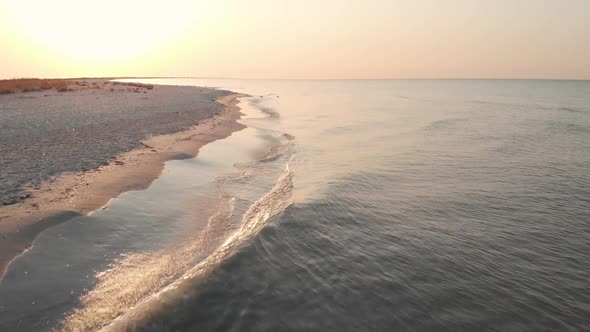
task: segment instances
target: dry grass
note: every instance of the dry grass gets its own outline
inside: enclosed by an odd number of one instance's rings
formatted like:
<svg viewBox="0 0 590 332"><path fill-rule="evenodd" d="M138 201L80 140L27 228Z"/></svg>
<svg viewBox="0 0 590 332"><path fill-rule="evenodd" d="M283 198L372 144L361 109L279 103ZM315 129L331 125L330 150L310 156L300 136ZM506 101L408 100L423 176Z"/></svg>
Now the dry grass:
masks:
<svg viewBox="0 0 590 332"><path fill-rule="evenodd" d="M5 94L21 92L38 91L53 89L60 92L69 91L68 84L71 84L71 82L67 80L61 79L11 79L7 80L0 80L0 94Z"/></svg>

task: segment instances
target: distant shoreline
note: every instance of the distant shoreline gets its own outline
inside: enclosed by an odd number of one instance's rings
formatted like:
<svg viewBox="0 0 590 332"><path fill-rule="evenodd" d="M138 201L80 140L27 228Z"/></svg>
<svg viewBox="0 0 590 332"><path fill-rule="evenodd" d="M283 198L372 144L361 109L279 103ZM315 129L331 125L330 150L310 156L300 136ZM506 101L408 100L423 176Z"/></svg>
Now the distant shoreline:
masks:
<svg viewBox="0 0 590 332"><path fill-rule="evenodd" d="M241 115L237 103L242 94L229 93L216 99L217 103L223 105L223 109L196 123L186 123L191 128L144 139L137 148L117 155L111 162L89 170L60 173L54 181L44 181L37 185L26 190L22 200L6 205L0 205L0 280L13 260L28 249L36 236L46 229L81 215L86 215L104 207L114 198L127 191L147 188L161 173L167 160L195 157L200 148L206 144L228 136L235 131L241 130L245 127L237 121ZM63 93L59 98L70 98L81 91ZM19 98L22 92L3 96L3 98ZM135 96L137 90L120 92ZM182 87L166 87L167 91L174 91ZM92 83L102 84L103 80L96 80ZM203 89L196 87L189 89ZM96 107L100 107L99 101Z"/></svg>
<svg viewBox="0 0 590 332"><path fill-rule="evenodd" d="M200 79L231 80L266 80L289 81L546 81L553 82L557 81L568 82L590 82L590 78L553 78L549 77L541 78L527 78L523 77L513 78L505 78L499 77L495 78L477 77L406 77L390 78L386 77L376 78L359 77L353 78L348 77L338 78L322 78L280 77L276 78L262 77L218 77L196 76L124 76L114 77L71 77L43 78L47 80L118 80L131 79L135 80L154 79ZM15 78L0 78L0 80L10 80Z"/></svg>

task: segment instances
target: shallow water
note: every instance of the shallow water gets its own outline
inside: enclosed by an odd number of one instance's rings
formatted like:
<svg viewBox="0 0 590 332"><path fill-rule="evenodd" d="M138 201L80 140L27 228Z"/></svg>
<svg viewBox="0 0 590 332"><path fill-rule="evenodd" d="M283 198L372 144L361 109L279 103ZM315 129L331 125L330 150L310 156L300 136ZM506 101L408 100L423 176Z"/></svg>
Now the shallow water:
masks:
<svg viewBox="0 0 590 332"><path fill-rule="evenodd" d="M135 149L145 137L160 135L188 129L192 124L209 117L223 108L213 100L227 93L217 90L159 87L139 93L120 91L112 93L107 86L103 88L68 93L50 92L28 92L19 97L12 95L0 95L0 204L18 202L23 194L23 188L31 184L36 185L64 172L81 172L107 164L117 155Z"/></svg>
<svg viewBox="0 0 590 332"><path fill-rule="evenodd" d="M590 330L590 256L590 82L560 81L439 80L435 81L297 81L221 80L163 80L156 83L205 85L249 93L254 97L242 99L248 128L204 147L195 159L167 162L165 174L145 191L127 193L100 212L68 222L42 233L31 249L13 264L0 288L0 325L24 330L92 328L154 330L330 330L339 331L380 330L494 330L499 331Z"/></svg>

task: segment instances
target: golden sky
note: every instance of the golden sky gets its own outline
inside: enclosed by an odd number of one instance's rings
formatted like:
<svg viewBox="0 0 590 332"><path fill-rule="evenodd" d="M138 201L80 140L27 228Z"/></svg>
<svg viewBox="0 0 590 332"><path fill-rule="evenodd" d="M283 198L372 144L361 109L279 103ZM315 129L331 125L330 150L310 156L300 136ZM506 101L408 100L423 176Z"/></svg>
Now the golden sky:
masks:
<svg viewBox="0 0 590 332"><path fill-rule="evenodd" d="M256 78L552 78L590 79L590 1L586 0L322 0L98 0L0 0L0 78L29 77L134 76L178 76Z"/></svg>

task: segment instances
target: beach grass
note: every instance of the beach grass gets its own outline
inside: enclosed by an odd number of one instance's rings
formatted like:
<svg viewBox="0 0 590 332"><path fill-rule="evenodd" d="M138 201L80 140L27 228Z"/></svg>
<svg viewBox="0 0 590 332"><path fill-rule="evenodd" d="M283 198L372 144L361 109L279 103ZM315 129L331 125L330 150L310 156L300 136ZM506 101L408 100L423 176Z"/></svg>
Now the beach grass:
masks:
<svg viewBox="0 0 590 332"><path fill-rule="evenodd" d="M25 78L16 79L0 80L0 94L6 94L22 92L39 91L45 90L54 89L60 92L69 91L68 85L72 83L68 80L62 79L47 79Z"/></svg>

